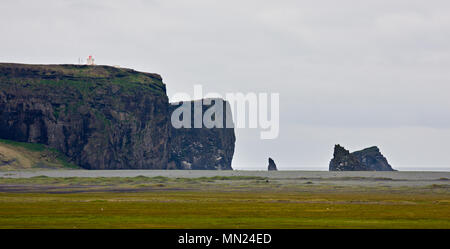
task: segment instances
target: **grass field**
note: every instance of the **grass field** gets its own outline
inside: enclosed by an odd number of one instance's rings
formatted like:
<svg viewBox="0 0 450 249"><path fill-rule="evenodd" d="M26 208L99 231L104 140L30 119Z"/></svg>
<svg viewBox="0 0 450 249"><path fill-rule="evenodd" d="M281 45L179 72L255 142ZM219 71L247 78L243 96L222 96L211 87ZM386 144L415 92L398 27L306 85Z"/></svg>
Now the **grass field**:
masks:
<svg viewBox="0 0 450 249"><path fill-rule="evenodd" d="M63 178L36 177L32 178L0 178L0 228L446 228L450 228L450 195L448 185L433 185L422 187L388 187L337 186L332 184L318 184L304 180L289 183L257 177L206 177L189 179L183 178L150 177L114 178Z"/></svg>

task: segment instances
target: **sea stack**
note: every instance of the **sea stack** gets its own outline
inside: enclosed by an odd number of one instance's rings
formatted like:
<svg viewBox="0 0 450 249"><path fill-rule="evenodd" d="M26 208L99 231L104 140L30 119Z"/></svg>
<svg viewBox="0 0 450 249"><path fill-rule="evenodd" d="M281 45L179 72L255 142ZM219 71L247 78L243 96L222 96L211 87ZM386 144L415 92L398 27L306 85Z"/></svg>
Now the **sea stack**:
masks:
<svg viewBox="0 0 450 249"><path fill-rule="evenodd" d="M395 171L388 162L386 158L382 155L378 147L374 146L358 151L353 152L351 153L343 147L339 145L335 145L333 157L329 165L329 171Z"/></svg>
<svg viewBox="0 0 450 249"><path fill-rule="evenodd" d="M208 111L214 110L217 113L223 113L222 128L206 128L202 122L202 128L175 128L169 124L169 139L168 143L169 153L169 169L204 170L232 170L232 162L235 146L235 134L233 128L227 128L227 124L231 123L234 126L232 118L231 108L229 103L222 99L205 99L201 100L191 101L186 102L172 103L169 108L170 117L174 111L182 105L186 104L191 107L191 117L194 118L195 105L197 104L202 107L202 116ZM191 127L194 127L194 120L191 120Z"/></svg>
<svg viewBox="0 0 450 249"><path fill-rule="evenodd" d="M269 157L268 161L269 163L268 167L268 171L277 171L277 168L275 163L273 159Z"/></svg>

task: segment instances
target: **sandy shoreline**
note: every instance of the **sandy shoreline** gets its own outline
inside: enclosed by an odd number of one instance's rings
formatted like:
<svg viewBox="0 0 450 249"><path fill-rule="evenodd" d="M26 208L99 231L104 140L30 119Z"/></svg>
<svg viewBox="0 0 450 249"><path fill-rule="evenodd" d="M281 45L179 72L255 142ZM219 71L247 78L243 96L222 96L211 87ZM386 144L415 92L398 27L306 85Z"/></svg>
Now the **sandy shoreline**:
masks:
<svg viewBox="0 0 450 249"><path fill-rule="evenodd" d="M426 186L435 184L446 185L450 185L450 172L346 172L308 171L279 171L275 172L261 171L202 171L198 170L194 171L176 170L40 170L36 171L14 171L0 172L0 177L9 178L29 178L38 176L57 177L91 177L134 177L141 176L150 177L187 178L214 177L219 176L228 177L232 176L259 177L275 180L283 185L288 184L297 184L300 182L312 182L317 184L349 186L381 186L404 187Z"/></svg>
<svg viewBox="0 0 450 249"><path fill-rule="evenodd" d="M302 171L298 170L292 171L254 171L240 170L226 171L204 170L38 170L34 171L0 171L0 177L27 178L36 176L61 177L126 177L145 176L150 177L161 176L173 178L191 178L221 176L257 176L278 179L309 178L330 178L353 177L378 178L390 178L394 180L432 180L442 178L446 178L450 179L450 172L409 171L379 172L366 171L340 172L318 171Z"/></svg>

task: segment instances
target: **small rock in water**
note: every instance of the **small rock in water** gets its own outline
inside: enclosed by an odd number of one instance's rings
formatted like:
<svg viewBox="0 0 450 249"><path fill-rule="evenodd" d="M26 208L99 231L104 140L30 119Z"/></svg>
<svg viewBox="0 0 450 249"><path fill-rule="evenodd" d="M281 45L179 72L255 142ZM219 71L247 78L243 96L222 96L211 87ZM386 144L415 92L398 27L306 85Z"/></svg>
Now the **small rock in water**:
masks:
<svg viewBox="0 0 450 249"><path fill-rule="evenodd" d="M277 168L275 163L273 159L269 157L268 161L269 163L268 167L268 171L277 171Z"/></svg>

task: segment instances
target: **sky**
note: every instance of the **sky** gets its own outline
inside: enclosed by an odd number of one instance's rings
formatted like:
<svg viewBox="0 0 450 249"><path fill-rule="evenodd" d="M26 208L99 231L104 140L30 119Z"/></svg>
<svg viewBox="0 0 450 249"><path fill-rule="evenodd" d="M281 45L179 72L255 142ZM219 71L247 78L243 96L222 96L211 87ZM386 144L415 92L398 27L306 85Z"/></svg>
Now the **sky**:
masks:
<svg viewBox="0 0 450 249"><path fill-rule="evenodd" d="M193 85L201 84L204 92L233 93L263 92L280 94L280 136L273 140L259 140L260 129L238 129L233 169L266 169L269 155L275 160L279 169L327 170L335 144L340 144L352 151L377 145L393 167L400 170L420 170L450 169L450 2L445 0L340 0L294 1L230 0L224 1L202 0L125 0L43 0L39 1L1 0L0 5L0 62L47 64L78 63L78 59L93 54L97 64L120 66L162 75L169 98L179 92L193 93Z"/></svg>

